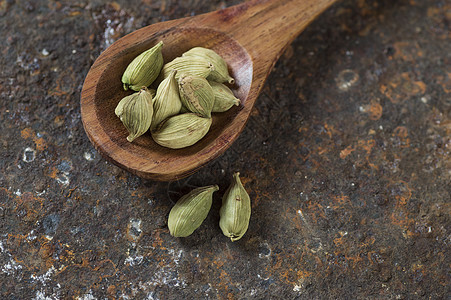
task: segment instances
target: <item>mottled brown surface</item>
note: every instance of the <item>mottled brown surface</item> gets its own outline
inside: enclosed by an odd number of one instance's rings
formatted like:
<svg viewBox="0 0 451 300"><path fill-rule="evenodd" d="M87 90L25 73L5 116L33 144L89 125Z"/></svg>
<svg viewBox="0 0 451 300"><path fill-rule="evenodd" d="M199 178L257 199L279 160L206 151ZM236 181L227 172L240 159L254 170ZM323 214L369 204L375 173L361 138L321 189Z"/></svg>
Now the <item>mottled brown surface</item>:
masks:
<svg viewBox="0 0 451 300"><path fill-rule="evenodd" d="M451 81L450 2L443 0L345 0L333 6L296 39L276 65L242 135L226 153L192 176L179 182L163 183L142 180L108 163L92 149L81 124L79 103L81 86L90 66L103 49L128 32L155 22L215 10L241 1L108 1L0 0L0 102L0 299L180 299L184 298L233 299L281 298L286 299L416 299L421 298L446 299L450 286ZM169 236L166 221L170 209L179 196L196 186L219 184L211 212L202 226L190 238L180 239ZM241 172L243 182L251 197L253 210L249 230L240 241L232 243L223 236L218 226L220 201L235 169Z"/></svg>

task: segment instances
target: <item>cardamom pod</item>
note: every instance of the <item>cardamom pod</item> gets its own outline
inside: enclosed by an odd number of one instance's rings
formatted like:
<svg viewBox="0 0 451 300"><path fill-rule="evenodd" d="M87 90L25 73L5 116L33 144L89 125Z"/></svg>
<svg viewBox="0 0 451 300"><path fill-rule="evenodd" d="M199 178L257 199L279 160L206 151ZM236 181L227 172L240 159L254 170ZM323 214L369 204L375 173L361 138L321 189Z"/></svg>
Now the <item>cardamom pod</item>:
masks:
<svg viewBox="0 0 451 300"><path fill-rule="evenodd" d="M230 84L234 84L234 79L230 76L228 71L227 64L224 59L213 50L201 47L195 47L182 54L183 57L198 57L203 58L211 63L214 67L213 71L208 75L207 79L222 83L227 82Z"/></svg>
<svg viewBox="0 0 451 300"><path fill-rule="evenodd" d="M204 117L210 118L214 100L214 95L213 90L207 80L202 77L196 75L192 75L182 74L179 79L179 86L180 96L182 103L187 109Z"/></svg>
<svg viewBox="0 0 451 300"><path fill-rule="evenodd" d="M153 100L154 112L151 126L151 130L154 130L161 122L167 118L179 113L182 106L179 94L178 88L178 84L175 78L176 70L172 70L169 76L161 82L157 89L156 95Z"/></svg>
<svg viewBox="0 0 451 300"><path fill-rule="evenodd" d="M176 69L178 72L176 75L176 79L179 79L180 75L185 74L190 74L199 76L205 78L214 70L214 66L209 62L203 58L193 57L177 57L172 61L164 65L161 71L163 78L167 78L169 75L172 69Z"/></svg>
<svg viewBox="0 0 451 300"><path fill-rule="evenodd" d="M148 89L149 93L150 93L152 98L152 102L154 102L155 98L154 100L156 94L156 90L154 89Z"/></svg>
<svg viewBox="0 0 451 300"><path fill-rule="evenodd" d="M190 112L182 103L182 106L180 112L181 114L185 113L189 113Z"/></svg>
<svg viewBox="0 0 451 300"><path fill-rule="evenodd" d="M203 118L191 113L186 113L170 117L164 121L157 127L156 131L152 132L152 137L156 143L162 146L174 149L178 149L190 146L194 144L205 136L211 126L212 120L211 118Z"/></svg>
<svg viewBox="0 0 451 300"><path fill-rule="evenodd" d="M160 72L163 65L163 57L161 51L163 44L161 40L157 45L146 51L137 56L128 66L125 71L122 77L123 86L125 90L131 89L135 91L139 91L142 86L148 86L153 83L158 76Z"/></svg>
<svg viewBox="0 0 451 300"><path fill-rule="evenodd" d="M212 87L215 98L212 109L212 112L224 112L228 110L234 105L238 106L240 104L240 100L234 96L233 92L225 85L224 84L213 81L209 81L209 83Z"/></svg>
<svg viewBox="0 0 451 300"><path fill-rule="evenodd" d="M222 205L220 209L220 220L219 225L222 230L224 235L230 238L232 242L240 239L244 235L248 228L251 212L251 206L250 199L239 178L239 172L233 173L233 180L227 191L225 193L222 200Z"/></svg>
<svg viewBox="0 0 451 300"><path fill-rule="evenodd" d="M152 95L146 87L143 87L140 91L125 97L119 102L115 110L115 114L119 117L121 121L128 131L129 133L127 139L130 143L136 138L145 133L150 127L153 114Z"/></svg>
<svg viewBox="0 0 451 300"><path fill-rule="evenodd" d="M212 204L212 194L220 188L216 185L211 185L213 186L200 187L193 190L189 193L181 197L170 211L168 219L168 226L171 235L177 237L186 237L190 235L200 226L207 216Z"/></svg>

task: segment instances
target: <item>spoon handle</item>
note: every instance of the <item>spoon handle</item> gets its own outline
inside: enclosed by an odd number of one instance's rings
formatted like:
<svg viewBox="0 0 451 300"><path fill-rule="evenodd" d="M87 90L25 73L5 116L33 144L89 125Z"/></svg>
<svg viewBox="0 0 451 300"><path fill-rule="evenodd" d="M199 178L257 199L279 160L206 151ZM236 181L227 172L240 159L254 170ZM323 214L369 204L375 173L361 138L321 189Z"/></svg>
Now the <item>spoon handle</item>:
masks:
<svg viewBox="0 0 451 300"><path fill-rule="evenodd" d="M255 64L260 65L268 65L264 62L271 62L275 63L283 51L315 18L335 2L337 0L252 0L206 15L205 26L213 25L217 27L219 22L221 27L211 28L217 30L219 29L236 40L248 50Z"/></svg>

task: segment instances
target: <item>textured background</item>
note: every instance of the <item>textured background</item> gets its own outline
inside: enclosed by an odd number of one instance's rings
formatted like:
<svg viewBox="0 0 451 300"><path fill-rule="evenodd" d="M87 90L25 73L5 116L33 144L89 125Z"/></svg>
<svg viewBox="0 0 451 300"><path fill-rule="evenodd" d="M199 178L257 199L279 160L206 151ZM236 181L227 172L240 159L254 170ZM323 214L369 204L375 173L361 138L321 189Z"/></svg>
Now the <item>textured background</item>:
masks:
<svg viewBox="0 0 451 300"><path fill-rule="evenodd" d="M242 135L225 154L190 177L177 182L165 183L142 180L108 163L95 151L85 135L80 118L80 93L84 78L96 57L118 38L134 30L156 22L202 13L232 5L241 1L195 0L188 1L152 0L135 1L77 0L0 0L0 299L180 299L184 298L233 299L281 298L286 299L413 299L420 298L443 299L450 294L451 74L451 45L450 38L451 4L449 0L342 0L327 11L291 44L273 70ZM221 190L215 194L213 207L206 221L191 237L180 239L170 237L166 224L169 210L180 195L195 187L218 183ZM240 241L233 243L223 236L218 226L220 199L235 170L241 171L243 182L251 197L253 210L249 230Z"/></svg>

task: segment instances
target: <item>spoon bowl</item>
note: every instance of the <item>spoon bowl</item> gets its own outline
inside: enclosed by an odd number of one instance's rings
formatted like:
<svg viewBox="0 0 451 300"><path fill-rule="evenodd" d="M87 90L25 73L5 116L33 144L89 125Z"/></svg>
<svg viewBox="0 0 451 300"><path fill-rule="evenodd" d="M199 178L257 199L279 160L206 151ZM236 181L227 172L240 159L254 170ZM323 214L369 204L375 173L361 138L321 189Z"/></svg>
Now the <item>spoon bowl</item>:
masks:
<svg viewBox="0 0 451 300"><path fill-rule="evenodd" d="M81 111L83 124L88 137L99 152L110 161L134 174L144 178L165 181L177 180L191 174L226 150L242 131L260 91L271 69L284 49L315 16L332 4L335 0L273 1L259 1L255 0L222 10L202 15L160 23L142 28L123 37L102 53L92 66L85 80L81 100ZM232 90L241 101L241 105L226 112L213 114L213 123L207 135L194 145L181 149L169 149L156 144L148 132L130 143L126 139L128 132L113 111L121 99L131 93L122 89L121 77L129 63L139 54L155 45L160 41L164 41L162 52L165 64L193 47L200 46L214 50L226 60L230 74L235 80ZM302 18L298 16L302 23L298 24L292 10L296 6L298 11L304 11L310 7L310 13ZM280 12L286 13L274 20L274 14ZM292 23L297 24L295 31L291 28ZM298 8L302 2L304 10ZM280 24L284 18L287 23Z"/></svg>

